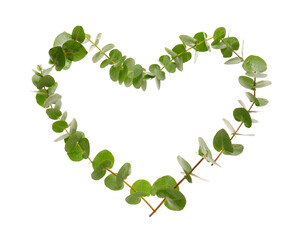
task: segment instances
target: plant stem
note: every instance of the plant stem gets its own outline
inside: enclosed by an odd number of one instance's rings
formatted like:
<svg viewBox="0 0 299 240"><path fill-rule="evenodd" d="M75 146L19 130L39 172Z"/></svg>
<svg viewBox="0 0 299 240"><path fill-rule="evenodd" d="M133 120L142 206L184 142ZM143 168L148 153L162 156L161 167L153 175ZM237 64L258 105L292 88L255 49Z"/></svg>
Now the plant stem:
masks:
<svg viewBox="0 0 299 240"><path fill-rule="evenodd" d="M233 49L233 53L235 53L237 57L239 57L243 63L244 59L234 50ZM229 48L231 48L231 46L222 39L221 41Z"/></svg>

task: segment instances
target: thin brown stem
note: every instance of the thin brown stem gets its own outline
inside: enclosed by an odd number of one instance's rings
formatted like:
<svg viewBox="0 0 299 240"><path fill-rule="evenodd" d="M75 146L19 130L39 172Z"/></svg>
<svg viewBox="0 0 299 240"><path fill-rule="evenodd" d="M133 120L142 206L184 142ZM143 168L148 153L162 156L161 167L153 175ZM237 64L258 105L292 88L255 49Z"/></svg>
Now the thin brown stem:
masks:
<svg viewBox="0 0 299 240"><path fill-rule="evenodd" d="M244 61L244 60L234 49L233 52L237 57L238 57L242 60L240 61ZM231 48L231 46L222 39L221 41L229 48Z"/></svg>

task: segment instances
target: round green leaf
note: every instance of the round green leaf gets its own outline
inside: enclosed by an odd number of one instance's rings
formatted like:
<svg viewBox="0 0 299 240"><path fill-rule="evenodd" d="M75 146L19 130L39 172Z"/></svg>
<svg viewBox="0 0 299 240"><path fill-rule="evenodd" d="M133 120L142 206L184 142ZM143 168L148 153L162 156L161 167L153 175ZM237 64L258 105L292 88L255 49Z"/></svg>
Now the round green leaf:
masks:
<svg viewBox="0 0 299 240"><path fill-rule="evenodd" d="M151 190L151 194L154 196L156 195L157 191L161 188L173 188L175 187L177 183L175 179L172 177L168 175L166 175L156 180L152 186Z"/></svg>
<svg viewBox="0 0 299 240"><path fill-rule="evenodd" d="M103 52L100 51L98 52L94 55L92 59L93 63L95 63L99 61L104 55Z"/></svg>
<svg viewBox="0 0 299 240"><path fill-rule="evenodd" d="M248 89L255 90L254 84L254 80L253 79L246 76L240 76L239 78L239 82L243 87Z"/></svg>
<svg viewBox="0 0 299 240"><path fill-rule="evenodd" d="M217 28L214 32L213 36L214 40L211 45L213 46L214 45L218 44L222 38L224 38L226 34L226 29L223 27L219 27L221 28Z"/></svg>
<svg viewBox="0 0 299 240"><path fill-rule="evenodd" d="M143 179L141 179L136 181L135 181L133 185L131 186L138 192L142 192L146 194L144 195L142 196L150 196L151 192L151 188L152 188L150 183L147 181ZM131 189L130 190L130 194L136 193L135 192L135 191Z"/></svg>
<svg viewBox="0 0 299 240"><path fill-rule="evenodd" d="M106 187L108 187L110 189L115 191L120 190L124 188L124 185L122 181L121 184L119 184L117 183L116 176L112 174L111 174L106 177L104 182L105 182Z"/></svg>
<svg viewBox="0 0 299 240"><path fill-rule="evenodd" d="M239 48L239 42L237 38L233 37L228 37L230 38L225 38L222 40L226 43L226 47L221 49L221 52L224 58L227 58L232 56L234 50L238 50Z"/></svg>
<svg viewBox="0 0 299 240"><path fill-rule="evenodd" d="M236 121L243 122L244 122L245 127L250 128L252 125L252 120L250 115L246 109L242 108L236 108L235 110L234 108L233 115Z"/></svg>
<svg viewBox="0 0 299 240"><path fill-rule="evenodd" d="M232 58L226 61L224 64L230 65L231 64L237 64L242 62L242 59L238 57L233 57L235 58Z"/></svg>
<svg viewBox="0 0 299 240"><path fill-rule="evenodd" d="M185 35L180 35L179 37L182 42L186 45L191 47L195 45L196 41L195 39L189 36Z"/></svg>
<svg viewBox="0 0 299 240"><path fill-rule="evenodd" d="M41 89L45 87L50 87L55 84L55 81L53 77L49 75L48 75L41 77L39 81L38 81L36 86L37 86L38 89Z"/></svg>
<svg viewBox="0 0 299 240"><path fill-rule="evenodd" d="M215 150L219 152L223 150L223 149L228 152L233 152L233 149L231 141L229 136L227 132L223 129L222 129L218 131L214 137L213 141L213 145L215 149Z"/></svg>
<svg viewBox="0 0 299 240"><path fill-rule="evenodd" d="M79 161L83 160L83 154L81 149L78 145L74 145L76 146L72 149L72 151L67 153L67 154L72 161Z"/></svg>
<svg viewBox="0 0 299 240"><path fill-rule="evenodd" d="M60 101L61 101L61 95L57 94L54 94L50 96L44 101L43 107L48 108L51 104L55 104Z"/></svg>
<svg viewBox="0 0 299 240"><path fill-rule="evenodd" d="M194 35L194 39L196 39L196 45L195 50L201 52L205 52L209 50L206 40L207 34L203 32L199 32Z"/></svg>
<svg viewBox="0 0 299 240"><path fill-rule="evenodd" d="M40 92L36 94L36 102L42 107L44 107L44 103L49 96L48 95L45 89L42 89L38 91ZM43 94L40 94L41 93Z"/></svg>
<svg viewBox="0 0 299 240"><path fill-rule="evenodd" d="M171 188L162 188L157 191L157 196L161 198L166 198L165 205L168 209L176 211L180 211L181 210L185 207L186 203L186 199L185 197L179 190Z"/></svg>
<svg viewBox="0 0 299 240"><path fill-rule="evenodd" d="M164 65L166 70L171 73L174 73L176 69L176 63L172 62L169 56L167 55L162 55L159 59L160 62Z"/></svg>
<svg viewBox="0 0 299 240"><path fill-rule="evenodd" d="M116 66L112 65L109 72L111 80L116 81L118 81L119 77L120 69L119 67L114 67Z"/></svg>
<svg viewBox="0 0 299 240"><path fill-rule="evenodd" d="M52 61L55 66L56 70L59 71L63 69L65 65L66 61L65 60L65 56L62 47L58 46L60 47L54 47L49 50L49 54Z"/></svg>
<svg viewBox="0 0 299 240"><path fill-rule="evenodd" d="M248 73L256 74L264 72L267 70L267 65L265 61L261 58L257 56L251 55L250 56L246 58L242 66L244 70Z"/></svg>
<svg viewBox="0 0 299 240"><path fill-rule="evenodd" d="M94 170L91 175L92 179L94 180L98 180L105 176L106 172L106 169L105 168L109 167L111 163L109 160L105 160L101 162L100 162Z"/></svg>
<svg viewBox="0 0 299 240"><path fill-rule="evenodd" d="M146 193L142 192L135 192L130 195L125 198L127 199L125 199L128 204L134 204L132 205L139 204L141 201L141 197L147 196L146 195Z"/></svg>
<svg viewBox="0 0 299 240"><path fill-rule="evenodd" d="M62 47L65 54L66 58L72 61L78 61L82 59L86 56L87 52L83 45L81 43L77 42L74 40L70 40L66 42L65 42Z"/></svg>
<svg viewBox="0 0 299 240"><path fill-rule="evenodd" d="M67 41L72 39L72 35L71 35L68 33L64 32L60 34L55 38L54 43L54 47L60 46L60 47Z"/></svg>
<svg viewBox="0 0 299 240"><path fill-rule="evenodd" d="M67 122L60 120L58 121L57 121L52 124L52 128L54 132L60 133L64 131L68 126Z"/></svg>
<svg viewBox="0 0 299 240"><path fill-rule="evenodd" d="M155 75L157 79L162 80L166 79L165 78L165 72L161 70L159 65L157 64L152 64L151 66L150 64L149 71Z"/></svg>
<svg viewBox="0 0 299 240"><path fill-rule="evenodd" d="M79 141L79 145L81 146L81 152L83 149L82 156L85 160L86 159L89 157L90 151L90 147L89 140L87 138L83 138Z"/></svg>
<svg viewBox="0 0 299 240"><path fill-rule="evenodd" d="M62 113L60 110L56 109L47 109L46 112L50 119L56 120L60 118L59 117L63 114Z"/></svg>
<svg viewBox="0 0 299 240"><path fill-rule="evenodd" d="M260 81L256 82L255 88L262 88L268 86L272 84L271 81L263 80L264 81Z"/></svg>
<svg viewBox="0 0 299 240"><path fill-rule="evenodd" d="M177 55L182 57L183 63L184 63L190 60L192 56L193 55L189 52L185 52L186 49L184 44L179 44L175 46L175 47L171 50L177 54Z"/></svg>
<svg viewBox="0 0 299 240"><path fill-rule="evenodd" d="M130 68L129 67L128 75L126 75L130 78L136 78L142 74L143 70L142 66L138 64L136 65L135 65Z"/></svg>
<svg viewBox="0 0 299 240"><path fill-rule="evenodd" d="M110 151L106 150L102 150L102 151L98 153L94 159L92 164L94 169L96 169L98 165L102 162L106 160L109 160L110 161L110 165L106 167L108 168L112 168L114 164L114 157Z"/></svg>
<svg viewBox="0 0 299 240"><path fill-rule="evenodd" d="M119 184L120 185L123 181L124 180L131 174L131 167L130 163L125 163L120 169L118 173L117 172L117 176L116 178L117 184Z"/></svg>
<svg viewBox="0 0 299 240"><path fill-rule="evenodd" d="M122 53L117 49L113 49L113 50L109 52L109 55L110 57L113 62L117 62L122 56Z"/></svg>
<svg viewBox="0 0 299 240"><path fill-rule="evenodd" d="M105 61L104 59L100 65L101 68L104 68L110 64L110 59L105 59Z"/></svg>
<svg viewBox="0 0 299 240"><path fill-rule="evenodd" d="M239 144L232 144L233 148L233 152L228 152L226 151L222 152L226 155L230 155L235 156L239 155L243 152L244 148L243 145Z"/></svg>
<svg viewBox="0 0 299 240"><path fill-rule="evenodd" d="M75 132L74 134L70 135L68 139L66 139L65 146L65 151L68 153L72 152L75 147L80 140L84 137L84 134L81 132Z"/></svg>
<svg viewBox="0 0 299 240"><path fill-rule="evenodd" d="M72 39L81 43L84 42L85 38L85 33L82 27L83 26L76 26L73 30L72 35Z"/></svg>

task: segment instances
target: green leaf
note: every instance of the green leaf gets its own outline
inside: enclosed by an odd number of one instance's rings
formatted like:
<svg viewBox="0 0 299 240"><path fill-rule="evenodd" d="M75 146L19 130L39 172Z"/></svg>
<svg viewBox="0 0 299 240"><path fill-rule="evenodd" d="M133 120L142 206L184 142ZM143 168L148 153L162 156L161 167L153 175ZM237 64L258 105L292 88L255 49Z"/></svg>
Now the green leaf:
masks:
<svg viewBox="0 0 299 240"><path fill-rule="evenodd" d="M60 110L56 109L47 109L46 112L50 119L56 120L60 118L59 117L63 114L62 113Z"/></svg>
<svg viewBox="0 0 299 240"><path fill-rule="evenodd" d="M164 80L165 78L165 72L161 70L159 65L157 64L152 64L151 66L150 64L149 70L152 74L153 73L156 78L160 80Z"/></svg>
<svg viewBox="0 0 299 240"><path fill-rule="evenodd" d="M52 130L55 132L60 133L64 131L68 126L67 122L61 120L54 122L52 125Z"/></svg>
<svg viewBox="0 0 299 240"><path fill-rule="evenodd" d="M100 51L98 52L94 55L92 59L93 63L95 63L99 61L104 55L103 52Z"/></svg>
<svg viewBox="0 0 299 240"><path fill-rule="evenodd" d="M221 52L224 58L227 58L232 56L234 50L238 50L240 45L239 46L239 42L237 38L233 37L228 37L230 38L224 38L223 41L227 44L225 49L224 47L223 49L222 47Z"/></svg>
<svg viewBox="0 0 299 240"><path fill-rule="evenodd" d="M105 45L102 49L103 52L106 52L114 48L116 46L113 44L109 44Z"/></svg>
<svg viewBox="0 0 299 240"><path fill-rule="evenodd" d="M106 160L109 160L110 161L110 165L106 167L108 168L112 168L114 164L114 157L110 151L106 150L102 150L102 151L98 153L94 159L92 164L94 169L96 169L98 165L102 162Z"/></svg>
<svg viewBox="0 0 299 240"><path fill-rule="evenodd" d="M67 153L68 157L73 161L79 161L83 160L83 158L82 154L83 154L81 149L78 145L74 145L76 146L72 149L72 151Z"/></svg>
<svg viewBox="0 0 299 240"><path fill-rule="evenodd" d="M221 28L217 28L214 32L213 36L214 40L212 43L212 46L217 44L221 41L220 40L224 38L226 34L226 29L223 27L219 27Z"/></svg>
<svg viewBox="0 0 299 240"><path fill-rule="evenodd" d="M85 38L85 33L82 27L83 26L76 26L73 30L72 35L72 39L81 43L84 42Z"/></svg>
<svg viewBox="0 0 299 240"><path fill-rule="evenodd" d="M185 172L185 176L188 182L191 183L192 183L192 179L189 173L192 169L190 165L185 159L180 156L177 156L177 159L180 165L184 171Z"/></svg>
<svg viewBox="0 0 299 240"><path fill-rule="evenodd" d="M233 152L228 152L226 151L222 152L226 155L230 155L235 156L240 155L243 151L244 148L243 145L239 144L232 144L233 148Z"/></svg>
<svg viewBox="0 0 299 240"><path fill-rule="evenodd" d="M265 61L261 58L257 56L251 55L250 56L246 58L242 66L244 70L248 73L250 73L254 75L265 72L267 69L267 65Z"/></svg>
<svg viewBox="0 0 299 240"><path fill-rule="evenodd" d="M42 89L38 91L40 92L36 94L36 102L42 107L44 107L44 103L49 96L47 95L49 94L47 94L45 89ZM39 93L43 93L44 94L39 94Z"/></svg>
<svg viewBox="0 0 299 240"><path fill-rule="evenodd" d="M61 120L65 121L67 118L67 112L66 111L62 114L61 119Z"/></svg>
<svg viewBox="0 0 299 240"><path fill-rule="evenodd" d="M48 75L49 75L52 70L52 68L47 68L49 69L42 69L42 72L41 72L43 76Z"/></svg>
<svg viewBox="0 0 299 240"><path fill-rule="evenodd" d="M126 197L126 199L125 199L128 204L134 204L132 205L139 204L141 201L141 197L147 196L146 195L146 193L142 192L135 192Z"/></svg>
<svg viewBox="0 0 299 240"><path fill-rule="evenodd" d="M158 89L159 90L160 90L161 84L161 80L160 80L157 78L155 78L156 85Z"/></svg>
<svg viewBox="0 0 299 240"><path fill-rule="evenodd" d="M133 58L129 58L125 60L123 64L124 65L129 69L131 69L135 64L135 60Z"/></svg>
<svg viewBox="0 0 299 240"><path fill-rule="evenodd" d="M55 81L53 77L49 75L47 75L42 77L41 77L39 81L37 83L36 87L39 89L41 89L45 87L50 87L55 84Z"/></svg>
<svg viewBox="0 0 299 240"><path fill-rule="evenodd" d="M193 38L189 36L185 35L180 35L179 37L182 42L186 45L190 47L192 47L196 44L196 40Z"/></svg>
<svg viewBox="0 0 299 240"><path fill-rule="evenodd" d="M113 65L112 65L109 72L111 80L116 81L118 81L119 78L120 68L116 67Z"/></svg>
<svg viewBox="0 0 299 240"><path fill-rule="evenodd" d="M82 149L81 152L83 149L82 156L85 160L86 159L89 157L90 151L90 147L89 140L87 138L83 138L79 141L79 145L80 145Z"/></svg>
<svg viewBox="0 0 299 240"><path fill-rule="evenodd" d="M183 63L184 63L190 60L192 56L193 55L189 52L185 52L186 49L184 44L179 44L175 46L172 50L174 52L178 55L182 57Z"/></svg>
<svg viewBox="0 0 299 240"><path fill-rule="evenodd" d="M156 180L152 186L151 190L151 194L154 196L155 196L158 190L162 188L171 188L175 187L177 183L175 179L172 177L168 175L166 175Z"/></svg>
<svg viewBox="0 0 299 240"><path fill-rule="evenodd" d="M119 72L119 77L118 75L119 80L119 84L121 84L125 81L126 77L127 79L128 69L126 65L123 65L123 70L122 68Z"/></svg>
<svg viewBox="0 0 299 240"><path fill-rule="evenodd" d="M72 63L72 61L68 60L70 59L65 58L65 67L64 65L63 70L67 70L71 67Z"/></svg>
<svg viewBox="0 0 299 240"><path fill-rule="evenodd" d="M42 77L42 76L35 74L32 76L32 82L37 88L38 83Z"/></svg>
<svg viewBox="0 0 299 240"><path fill-rule="evenodd" d="M143 75L141 75L133 79L133 84L136 89L138 89L142 86L143 80Z"/></svg>
<svg viewBox="0 0 299 240"><path fill-rule="evenodd" d="M65 151L68 153L72 152L75 147L80 140L84 137L84 134L81 132L77 132L73 134L69 136L70 137L66 140L65 145Z"/></svg>
<svg viewBox="0 0 299 240"><path fill-rule="evenodd" d="M75 118L72 118L74 119L70 122L69 127L70 125L70 131L69 129L70 133L71 134L72 134L76 132L77 130L77 122Z"/></svg>
<svg viewBox="0 0 299 240"><path fill-rule="evenodd" d="M240 122L244 122L244 125L248 128L250 128L252 126L252 122L251 117L247 110L243 108L236 108L235 110L234 108L233 115L236 121Z"/></svg>
<svg viewBox="0 0 299 240"><path fill-rule="evenodd" d="M176 189L166 188L162 188L157 191L157 196L161 198L166 198L165 205L168 209L176 211L180 211L181 210L185 207L186 203L186 201L185 197L180 191Z"/></svg>
<svg viewBox="0 0 299 240"><path fill-rule="evenodd" d="M62 47L58 46L60 47L54 47L49 50L49 54L52 61L55 66L55 67L57 71L61 71L64 68L65 64L65 56Z"/></svg>
<svg viewBox="0 0 299 240"><path fill-rule="evenodd" d="M100 162L94 170L91 175L92 179L94 180L98 180L105 176L106 172L106 169L104 169L108 167L112 164L111 163L109 160L105 160L101 162Z"/></svg>
<svg viewBox="0 0 299 240"><path fill-rule="evenodd" d="M146 91L147 85L147 81L145 80L146 81L142 81L142 86L141 87L143 91Z"/></svg>
<svg viewBox="0 0 299 240"><path fill-rule="evenodd" d="M104 68L110 64L110 59L105 59L105 61L104 59L100 65L101 68Z"/></svg>
<svg viewBox="0 0 299 240"><path fill-rule="evenodd" d="M223 64L225 64L229 65L230 64L237 64L242 62L242 59L238 57L233 57L235 58L232 58L228 60Z"/></svg>
<svg viewBox="0 0 299 240"><path fill-rule="evenodd" d="M263 106L267 105L269 101L267 99L261 98L256 98L255 96L248 92L246 92L246 95L251 102L252 102L257 106Z"/></svg>
<svg viewBox="0 0 299 240"><path fill-rule="evenodd" d="M123 181L124 180L131 174L131 167L130 163L125 163L120 169L118 173L117 174L116 181L118 185L122 185L121 184Z"/></svg>
<svg viewBox="0 0 299 240"><path fill-rule="evenodd" d="M199 137L198 139L199 143L199 147L198 154L203 157L204 157L204 159L208 162L215 164L218 166L221 166L217 163L216 163L212 156L212 154L206 143L203 138Z"/></svg>
<svg viewBox="0 0 299 240"><path fill-rule="evenodd" d="M169 56L167 55L162 55L159 59L160 62L164 65L166 70L171 73L174 73L176 69L176 63L172 62Z"/></svg>
<svg viewBox="0 0 299 240"><path fill-rule="evenodd" d="M86 49L84 47L81 43L77 42L74 40L68 40L70 41L65 42L62 47L65 54L66 58L72 61L79 61L85 57L87 53Z"/></svg>
<svg viewBox="0 0 299 240"><path fill-rule="evenodd" d="M91 38L91 35L89 34L85 34L86 36L83 42L82 43L84 44L90 41L88 40L89 39ZM87 36L88 38L87 40Z"/></svg>
<svg viewBox="0 0 299 240"><path fill-rule="evenodd" d="M257 98L259 104L256 106L260 106L259 107L267 105L269 102L267 99L261 98Z"/></svg>
<svg viewBox="0 0 299 240"><path fill-rule="evenodd" d="M248 89L255 90L254 84L254 80L253 79L246 76L240 76L239 78L239 82L243 87Z"/></svg>
<svg viewBox="0 0 299 240"><path fill-rule="evenodd" d="M196 43L195 43L196 45L195 50L201 52L205 52L209 50L209 48L206 41L207 34L203 32L199 32L194 35L194 39L196 39Z"/></svg>
<svg viewBox="0 0 299 240"><path fill-rule="evenodd" d="M72 39L72 35L68 34L70 33L63 32L60 34L55 38L53 46L56 47L60 46L60 47L67 41Z"/></svg>
<svg viewBox="0 0 299 240"><path fill-rule="evenodd" d="M172 57L172 59L176 58L177 56L177 54L173 51L168 48L165 47L166 52Z"/></svg>
<svg viewBox="0 0 299 240"><path fill-rule="evenodd" d="M59 101L61 101L61 95L57 94L54 94L50 96L44 101L43 107L44 105L44 108L48 108L51 104L55 104Z"/></svg>
<svg viewBox="0 0 299 240"><path fill-rule="evenodd" d="M47 93L48 91L48 95L53 95L55 92L58 86L58 84L56 81L52 86L48 88Z"/></svg>
<svg viewBox="0 0 299 240"><path fill-rule="evenodd" d="M108 187L110 189L115 191L120 190L124 188L124 184L122 181L121 184L118 184L117 179L116 181L116 176L112 174L111 174L109 175L105 178L105 183L106 187Z"/></svg>
<svg viewBox="0 0 299 240"><path fill-rule="evenodd" d="M110 57L113 62L117 62L122 56L122 53L117 49L113 49L113 50L109 52L109 55Z"/></svg>
<svg viewBox="0 0 299 240"><path fill-rule="evenodd" d="M64 134L54 140L54 142L57 142L65 139L69 137L69 135L68 134Z"/></svg>
<svg viewBox="0 0 299 240"><path fill-rule="evenodd" d="M143 71L143 69L141 65L137 64L138 65L135 65L130 68L129 67L128 75L126 75L130 78L135 78L141 75Z"/></svg>
<svg viewBox="0 0 299 240"><path fill-rule="evenodd" d="M233 152L233 149L231 141L229 136L227 132L223 129L222 129L218 131L214 137L213 141L213 145L215 149L215 150L219 152L223 150L223 149L228 152Z"/></svg>
<svg viewBox="0 0 299 240"><path fill-rule="evenodd" d="M268 86L272 84L271 81L263 80L264 81L260 81L256 82L255 88L262 88Z"/></svg>
<svg viewBox="0 0 299 240"><path fill-rule="evenodd" d="M246 72L245 74L248 76L258 78L263 78L267 77L267 74L261 73L254 73Z"/></svg>
<svg viewBox="0 0 299 240"><path fill-rule="evenodd" d="M147 181L143 179L142 179L135 181L132 186L137 192L142 192L146 194L143 196L150 196L151 192L151 188L152 188L150 183ZM131 189L130 190L130 194L133 194L135 191Z"/></svg>

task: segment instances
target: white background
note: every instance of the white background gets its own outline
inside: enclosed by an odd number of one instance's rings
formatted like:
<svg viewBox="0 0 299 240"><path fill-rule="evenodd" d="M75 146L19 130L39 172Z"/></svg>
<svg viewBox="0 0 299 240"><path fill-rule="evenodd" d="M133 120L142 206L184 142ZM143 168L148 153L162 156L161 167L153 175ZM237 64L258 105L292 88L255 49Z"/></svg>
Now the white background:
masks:
<svg viewBox="0 0 299 240"><path fill-rule="evenodd" d="M1 26L1 97L0 225L0 239L6 240L17 239L151 239L231 239L299 239L298 226L299 203L298 190L298 86L298 17L296 1L218 1L118 1L10 1L1 4L0 22ZM81 25L94 38L98 32L103 32L100 47L111 42L126 55L147 68L165 53L164 47L171 48L180 42L178 36L182 34L192 35L203 30L211 37L217 27L223 26L241 41L245 40L244 55L259 55L268 62L268 79L274 84L257 92L258 96L268 98L270 103L253 116L260 121L250 129L241 128L242 133L255 133L254 137L237 137L233 143L242 143L245 147L244 153L237 157L220 156L219 162L222 168L212 167L204 161L194 173L210 181L206 182L195 179L193 185L185 182L180 187L187 199L187 205L183 211L173 212L163 207L151 218L147 217L152 211L143 203L133 207L124 201L129 192L128 188L115 193L104 186L103 179L97 182L89 178L92 168L89 161L73 162L68 159L62 142L52 142L59 135L51 131L51 120L45 115L45 110L36 104L31 81L32 70L39 63L47 68L48 52L56 36L63 31L71 32L76 25ZM110 80L108 69L101 69L91 61L91 54L78 63L74 63L70 70L52 74L59 83L58 91L63 97L63 109L68 111L69 119L77 118L79 129L84 131L91 143L91 158L103 149L108 149L114 154L116 161L113 170L117 171L126 161L132 164L132 174L127 181L131 183L143 177L152 183L159 177L169 174L178 180L182 177L175 157L180 154L193 165L200 159L195 153L198 148L197 137L202 136L211 148L214 134L223 126L222 117L227 118L237 126L232 115L233 109L239 106L237 100L241 99L249 105L244 94L246 90L239 85L238 77L244 73L240 65L227 67L219 51L210 52L200 54L195 65L192 60L184 65L184 71L168 75L159 92L156 88L154 81L149 81L147 92L118 85ZM155 199L149 199L155 207L159 202Z"/></svg>

